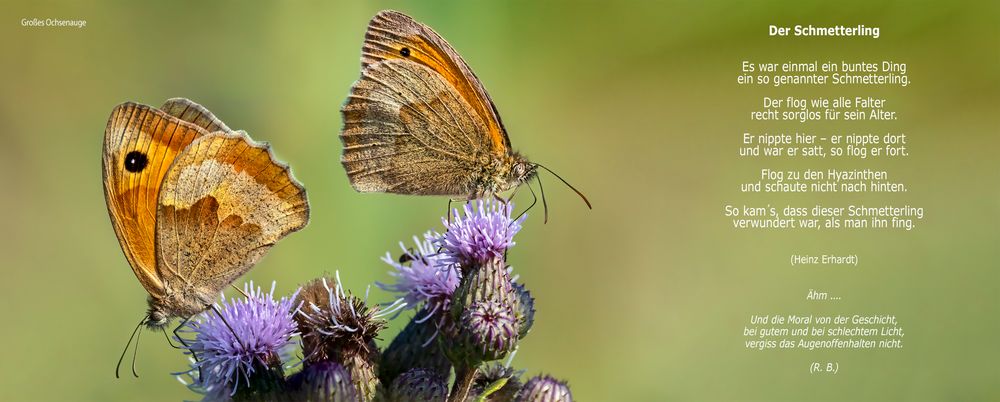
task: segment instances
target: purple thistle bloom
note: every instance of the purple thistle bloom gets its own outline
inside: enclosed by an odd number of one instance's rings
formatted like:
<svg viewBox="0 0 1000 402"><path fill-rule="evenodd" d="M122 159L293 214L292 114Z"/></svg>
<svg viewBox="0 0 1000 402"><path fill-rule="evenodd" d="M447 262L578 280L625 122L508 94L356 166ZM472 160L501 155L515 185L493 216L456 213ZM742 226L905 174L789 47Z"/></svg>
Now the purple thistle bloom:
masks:
<svg viewBox="0 0 1000 402"><path fill-rule="evenodd" d="M526 214L516 220L512 219L513 204L501 202L491 199L467 203L464 207L464 217L460 215L457 209L453 210L451 223L446 219L441 219L448 230L438 238L437 243L442 249L446 262L466 266L473 264L482 263L489 259L502 257L507 249L514 246L513 236L520 230Z"/></svg>
<svg viewBox="0 0 1000 402"><path fill-rule="evenodd" d="M381 259L395 269L388 274L396 278L396 282L391 284L376 283L378 287L384 290L399 293L409 308L416 308L422 304L426 304L424 310L428 312L425 317L418 318L418 321L423 322L440 312L446 312L450 306L451 298L460 281L460 274L454 266L443 262L443 255L434 252L436 239L429 231L422 242L414 235L413 239L417 250L407 249L401 241L400 246L404 252L402 259L409 261L408 267L394 258L388 253Z"/></svg>
<svg viewBox="0 0 1000 402"><path fill-rule="evenodd" d="M196 358L187 374L196 379L191 388L206 394L206 400L229 399L240 386L249 386L251 377L256 370L281 367L281 354L286 347L294 344L291 338L297 334L293 315L297 309L293 302L295 295L274 300L274 282L269 293L265 293L251 282L243 288L248 297L244 299L233 298L227 303L223 297L218 310L221 315L211 311L202 312L197 318L187 322L183 331L195 334L195 339L186 341L187 354L193 354Z"/></svg>
<svg viewBox="0 0 1000 402"><path fill-rule="evenodd" d="M517 319L511 308L496 301L473 302L462 315L462 327L468 331L473 346L481 349L486 361L499 358L513 350L518 339Z"/></svg>

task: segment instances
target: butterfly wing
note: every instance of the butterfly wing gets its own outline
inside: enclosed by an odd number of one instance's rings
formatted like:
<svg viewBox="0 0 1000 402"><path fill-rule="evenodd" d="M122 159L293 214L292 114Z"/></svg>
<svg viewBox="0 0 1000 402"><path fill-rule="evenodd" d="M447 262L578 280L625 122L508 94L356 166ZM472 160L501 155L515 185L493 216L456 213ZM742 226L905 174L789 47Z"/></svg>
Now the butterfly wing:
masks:
<svg viewBox="0 0 1000 402"><path fill-rule="evenodd" d="M344 128L340 137L344 146L342 161L353 187L360 192L387 192L407 194L465 196L472 195L480 168L489 161L490 141L487 135L487 125L458 92L443 76L423 65L405 60L385 60L363 69L361 79L356 82L343 109Z"/></svg>
<svg viewBox="0 0 1000 402"><path fill-rule="evenodd" d="M175 161L163 183L157 213L157 269L166 284L196 290L199 298L209 300L247 271L281 238L304 227L309 219L309 209L304 188L292 176L287 166L275 161L268 146L253 142L243 131L231 133L216 132L202 137L190 144Z"/></svg>
<svg viewBox="0 0 1000 402"><path fill-rule="evenodd" d="M486 125L492 152L499 157L506 156L511 148L509 139L498 112L489 95L477 77L451 45L429 27L398 11L386 10L378 13L370 22L366 33L362 51L362 70L384 60L405 59L427 67L441 75L471 107Z"/></svg>
<svg viewBox="0 0 1000 402"><path fill-rule="evenodd" d="M107 206L114 229L124 253L139 281L152 296L163 296L163 287L155 267L155 221L161 182L177 155L197 138L208 133L203 129L151 107L129 102L117 106L111 114L106 129L102 157L103 180Z"/></svg>
<svg viewBox="0 0 1000 402"><path fill-rule="evenodd" d="M186 98L170 98L159 108L163 111L170 115L193 124L204 129L208 133L220 131L229 133L234 132L230 128L206 108Z"/></svg>

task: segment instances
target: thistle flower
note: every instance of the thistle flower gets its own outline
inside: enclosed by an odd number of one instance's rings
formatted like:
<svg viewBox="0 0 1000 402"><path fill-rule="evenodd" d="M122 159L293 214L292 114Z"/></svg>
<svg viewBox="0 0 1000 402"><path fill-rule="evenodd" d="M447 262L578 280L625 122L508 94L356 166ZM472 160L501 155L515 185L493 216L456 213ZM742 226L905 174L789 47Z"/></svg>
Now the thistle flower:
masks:
<svg viewBox="0 0 1000 402"><path fill-rule="evenodd" d="M303 305L295 318L302 334L304 362L306 366L320 362L331 361L339 363L348 369L362 400L367 401L372 400L379 382L376 372L376 363L380 353L373 339L388 324L383 317L394 313L406 305L398 301L384 310L368 305L366 301L347 293L343 288L337 272L336 279L321 278L314 280L303 287L300 295Z"/></svg>
<svg viewBox="0 0 1000 402"><path fill-rule="evenodd" d="M503 357L507 353L513 351L518 337L518 323L514 313L509 306L504 305L496 301L490 300L474 303L466 309L462 316L462 325L467 331L467 336L472 345L481 349L483 360L493 360Z"/></svg>
<svg viewBox="0 0 1000 402"><path fill-rule="evenodd" d="M516 400L518 402L572 402L572 396L569 388L567 384L552 377L547 375L541 375L532 378L527 381L521 389Z"/></svg>
<svg viewBox="0 0 1000 402"><path fill-rule="evenodd" d="M490 260L479 268L471 270L454 295L449 324L446 329L446 354L457 367L476 368L482 361L496 360L513 351L519 338L520 324L515 313L518 301L510 280L510 275L502 259L496 258Z"/></svg>
<svg viewBox="0 0 1000 402"><path fill-rule="evenodd" d="M353 402L358 401L357 391L348 371L340 364L333 362L319 362L311 365L288 378L288 386L292 390L291 399L297 401L326 402Z"/></svg>
<svg viewBox="0 0 1000 402"><path fill-rule="evenodd" d="M188 321L182 331L196 334L195 338L184 342L187 352L196 358L187 374L196 380L191 388L206 394L205 400L226 400L241 390L251 390L258 393L281 387L282 376L281 355L283 349L293 344L292 337L296 335L296 326L292 317L298 306L292 301L295 296L274 300L274 282L269 293L265 293L252 283L244 286L245 299L232 299L227 303L223 297L221 306L216 311L207 311Z"/></svg>
<svg viewBox="0 0 1000 402"><path fill-rule="evenodd" d="M437 239L429 231L422 242L415 235L413 239L417 250L408 250L400 243L405 258L408 262L402 263L395 259L388 253L381 259L395 269L388 274L396 278L396 282L392 284L375 283L383 290L399 293L409 308L416 308L421 305L426 314L418 320L423 322L449 309L452 296L460 281L460 274L454 266L443 262L443 255L434 252Z"/></svg>
<svg viewBox="0 0 1000 402"><path fill-rule="evenodd" d="M447 230L437 241L445 256L444 261L453 264L460 264L465 271L472 265L481 264L492 258L502 258L507 249L514 246L513 236L519 231L526 214L516 220L512 219L513 204L490 199L485 201L479 200L464 205L464 217L456 209L452 211L452 220L449 224L448 219L442 219Z"/></svg>
<svg viewBox="0 0 1000 402"><path fill-rule="evenodd" d="M430 370L419 368L415 368L404 373L394 380L390 393L390 401L395 402L440 402L445 400L448 396L448 388L447 377Z"/></svg>

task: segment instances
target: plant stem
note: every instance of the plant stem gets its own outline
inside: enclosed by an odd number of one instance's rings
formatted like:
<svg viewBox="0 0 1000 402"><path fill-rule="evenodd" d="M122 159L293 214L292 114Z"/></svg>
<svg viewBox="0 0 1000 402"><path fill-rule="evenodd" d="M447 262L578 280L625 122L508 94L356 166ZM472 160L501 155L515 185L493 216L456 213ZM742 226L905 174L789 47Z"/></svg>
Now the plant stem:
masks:
<svg viewBox="0 0 1000 402"><path fill-rule="evenodd" d="M469 367L465 365L456 366L456 379L450 396L448 400L450 402L462 402L466 400L478 371L477 367Z"/></svg>

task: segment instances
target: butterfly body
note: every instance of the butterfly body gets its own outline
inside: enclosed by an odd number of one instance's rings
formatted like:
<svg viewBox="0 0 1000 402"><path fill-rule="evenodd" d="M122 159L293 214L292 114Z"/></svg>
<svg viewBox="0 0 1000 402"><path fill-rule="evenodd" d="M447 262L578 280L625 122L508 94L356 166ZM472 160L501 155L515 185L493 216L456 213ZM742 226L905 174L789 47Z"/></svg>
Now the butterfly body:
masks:
<svg viewBox="0 0 1000 402"><path fill-rule="evenodd" d="M223 289L245 273L281 238L304 227L308 221L309 209L304 189L291 175L287 166L275 160L268 145L254 142L245 132L231 130L203 107L186 99L169 99L160 109L133 103L120 104L112 113L107 126L102 160L105 195L111 220L122 249L136 276L147 292L149 308L145 324L152 328L161 328L173 317L189 317L206 309Z"/></svg>

